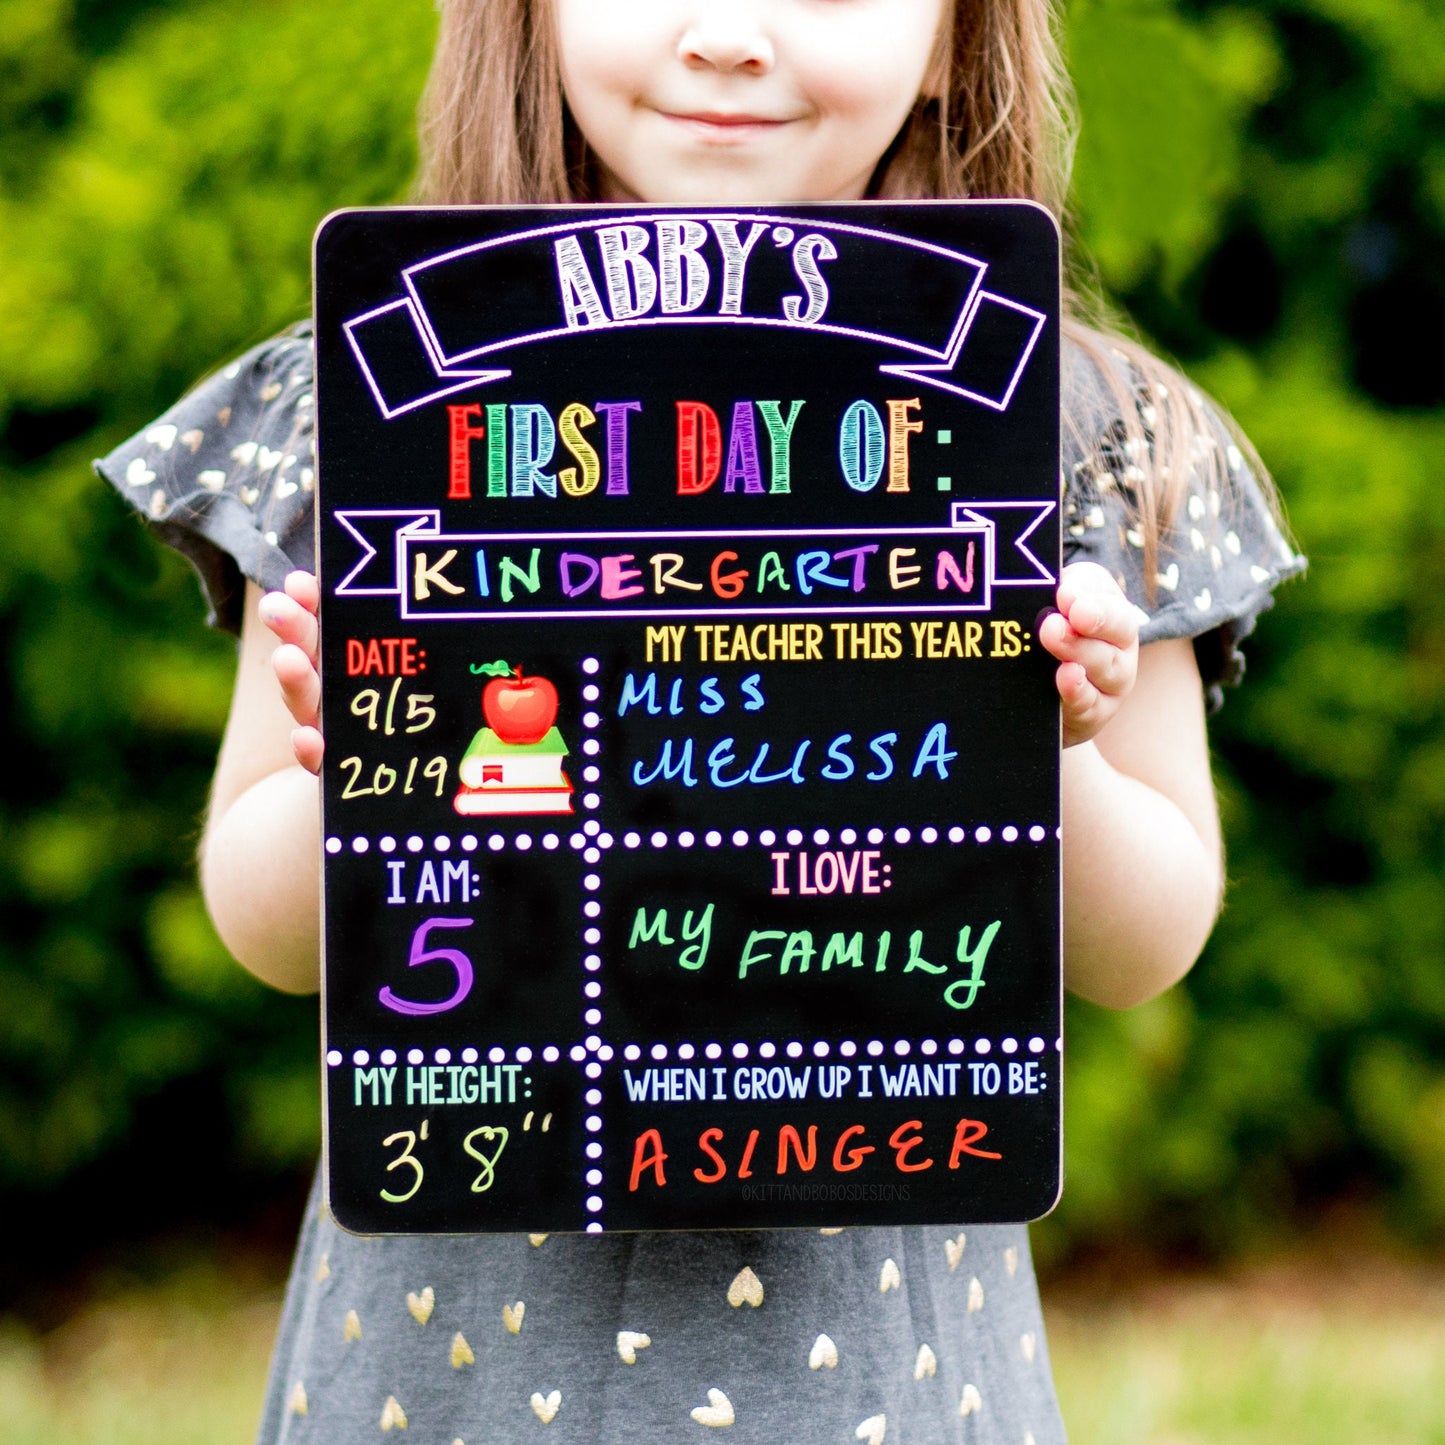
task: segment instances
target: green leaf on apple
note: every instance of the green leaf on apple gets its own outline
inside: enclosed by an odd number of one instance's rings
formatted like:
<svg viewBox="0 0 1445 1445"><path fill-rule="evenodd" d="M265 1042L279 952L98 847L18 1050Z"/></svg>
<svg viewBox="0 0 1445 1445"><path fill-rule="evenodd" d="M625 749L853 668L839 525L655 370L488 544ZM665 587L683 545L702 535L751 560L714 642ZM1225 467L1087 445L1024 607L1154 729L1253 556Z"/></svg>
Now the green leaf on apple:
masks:
<svg viewBox="0 0 1445 1445"><path fill-rule="evenodd" d="M493 677L505 677L515 675L510 665L505 660L499 660L483 664L472 664L469 668L470 673L474 675L485 675Z"/></svg>

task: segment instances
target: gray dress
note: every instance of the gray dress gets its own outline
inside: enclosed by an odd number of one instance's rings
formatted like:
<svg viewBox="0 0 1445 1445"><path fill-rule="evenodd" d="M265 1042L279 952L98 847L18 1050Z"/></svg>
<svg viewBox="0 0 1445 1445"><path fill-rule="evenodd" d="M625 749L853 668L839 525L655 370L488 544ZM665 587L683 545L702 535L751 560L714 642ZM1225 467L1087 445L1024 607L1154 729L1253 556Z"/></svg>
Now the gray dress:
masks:
<svg viewBox="0 0 1445 1445"><path fill-rule="evenodd" d="M1026 1231L1022 1226L373 1239L343 1233L313 1192L289 1284L259 1435L260 1445L347 1445L399 1431L430 1445L612 1445L701 1441L714 1429L738 1445L944 1445L1059 1445L1065 1435L1054 1395ZM245 577L274 589L292 568L314 566L311 345L304 326L259 347L199 387L97 467L199 571L216 624L239 631ZM1272 523L1256 483L1222 427L1208 443L1226 449L1230 484L1223 498L1196 485L1158 561L1155 588L1144 585L1142 548L1128 521L1128 467L1107 395L1071 356L1069 402L1080 432L1098 443L1093 457L1065 444L1065 558L1100 561L1147 614L1143 639L1193 638L1212 701L1243 665L1236 649L1278 581L1304 567Z"/></svg>

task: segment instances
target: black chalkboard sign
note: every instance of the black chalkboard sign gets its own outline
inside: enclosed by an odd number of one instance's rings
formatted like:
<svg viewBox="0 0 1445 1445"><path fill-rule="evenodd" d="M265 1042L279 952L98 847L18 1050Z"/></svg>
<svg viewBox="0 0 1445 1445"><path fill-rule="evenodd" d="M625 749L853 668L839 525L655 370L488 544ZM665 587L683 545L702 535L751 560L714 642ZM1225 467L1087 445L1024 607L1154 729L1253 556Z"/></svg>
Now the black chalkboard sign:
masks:
<svg viewBox="0 0 1445 1445"><path fill-rule="evenodd" d="M315 241L324 763L324 1065L329 1205L345 1228L374 1233L765 1227L1024 1220L1052 1207L1060 1179L1059 736L1052 661L1033 639L1059 570L1059 249L1052 219L1030 203L912 203L750 210L607 207L347 211L328 218Z"/></svg>

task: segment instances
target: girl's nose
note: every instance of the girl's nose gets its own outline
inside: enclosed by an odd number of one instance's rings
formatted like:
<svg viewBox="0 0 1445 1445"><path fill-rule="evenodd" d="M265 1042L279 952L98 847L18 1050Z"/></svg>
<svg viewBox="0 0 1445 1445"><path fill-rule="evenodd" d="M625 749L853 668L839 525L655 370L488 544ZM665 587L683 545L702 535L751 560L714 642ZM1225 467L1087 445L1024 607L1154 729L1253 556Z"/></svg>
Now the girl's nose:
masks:
<svg viewBox="0 0 1445 1445"><path fill-rule="evenodd" d="M678 57L691 69L704 69L760 75L772 70L775 58L772 43L756 13L756 7L743 0L706 0L696 6L692 21L685 28L678 42Z"/></svg>

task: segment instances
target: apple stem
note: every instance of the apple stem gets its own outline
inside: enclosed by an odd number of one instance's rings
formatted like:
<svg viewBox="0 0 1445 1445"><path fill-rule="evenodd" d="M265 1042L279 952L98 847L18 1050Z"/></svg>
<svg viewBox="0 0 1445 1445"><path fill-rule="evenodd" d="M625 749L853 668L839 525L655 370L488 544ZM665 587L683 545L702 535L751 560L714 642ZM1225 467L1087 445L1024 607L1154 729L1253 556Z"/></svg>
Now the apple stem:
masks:
<svg viewBox="0 0 1445 1445"><path fill-rule="evenodd" d="M522 670L519 666L513 669L513 676L518 683L522 680Z"/></svg>

